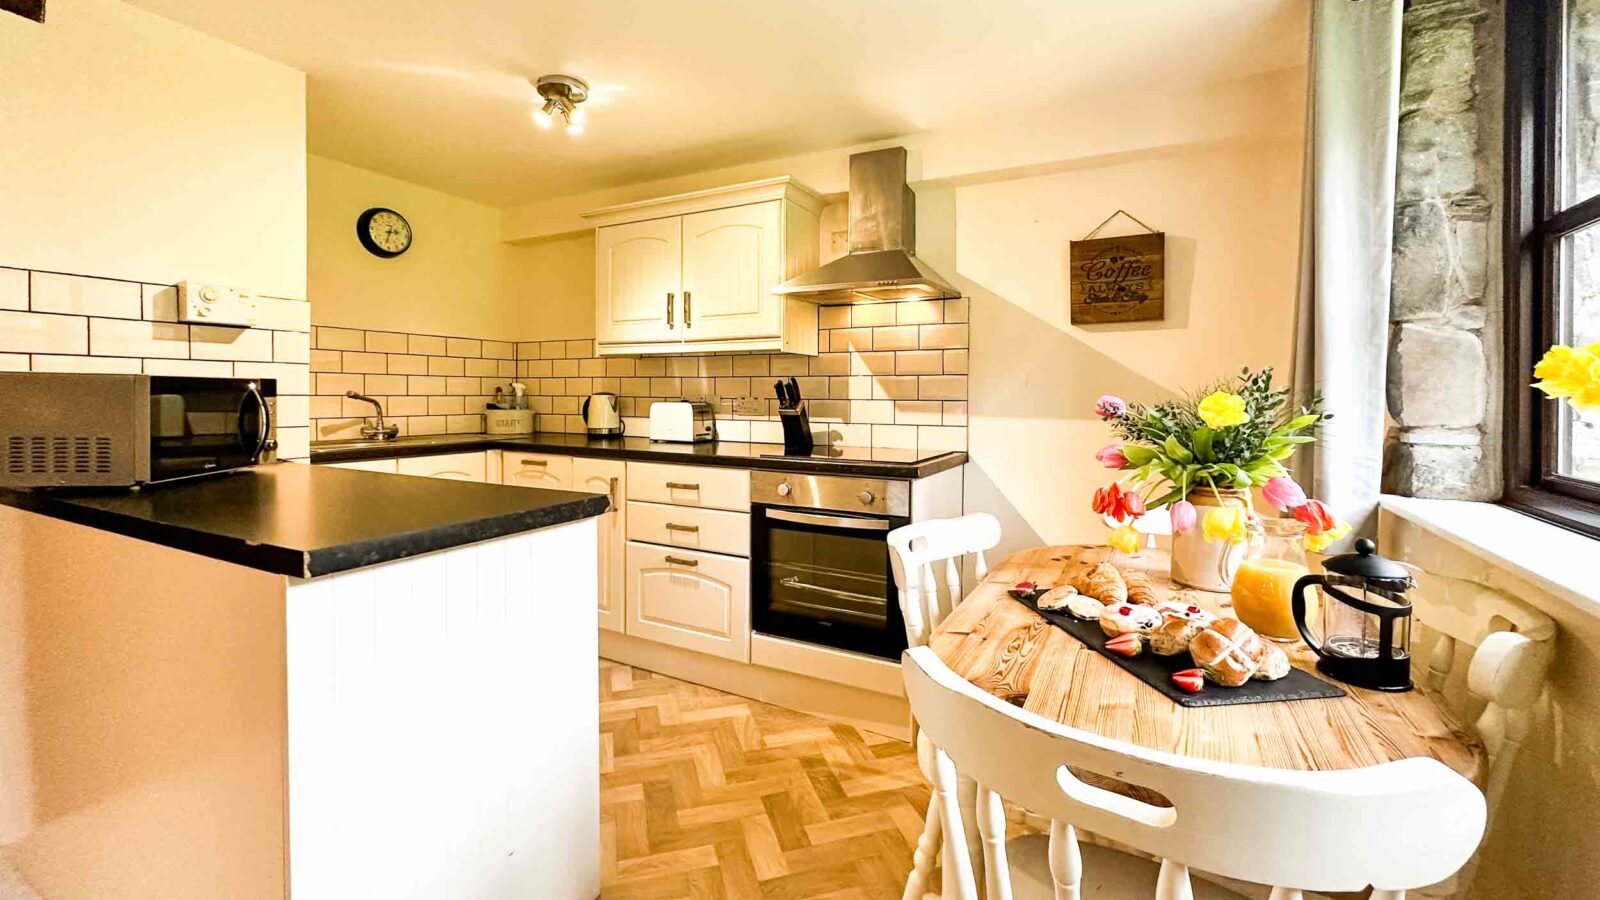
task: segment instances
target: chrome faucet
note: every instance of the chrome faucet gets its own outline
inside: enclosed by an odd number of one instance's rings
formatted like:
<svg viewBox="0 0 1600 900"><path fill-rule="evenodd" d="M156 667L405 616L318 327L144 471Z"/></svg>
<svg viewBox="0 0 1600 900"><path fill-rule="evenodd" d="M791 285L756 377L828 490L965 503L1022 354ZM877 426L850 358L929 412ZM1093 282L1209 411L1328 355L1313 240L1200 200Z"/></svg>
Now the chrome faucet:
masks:
<svg viewBox="0 0 1600 900"><path fill-rule="evenodd" d="M345 396L349 398L370 403L375 407L375 424L368 424L364 422L360 430L362 439L394 440L398 437L399 429L398 424L385 425L382 404L377 400L352 390L346 392Z"/></svg>

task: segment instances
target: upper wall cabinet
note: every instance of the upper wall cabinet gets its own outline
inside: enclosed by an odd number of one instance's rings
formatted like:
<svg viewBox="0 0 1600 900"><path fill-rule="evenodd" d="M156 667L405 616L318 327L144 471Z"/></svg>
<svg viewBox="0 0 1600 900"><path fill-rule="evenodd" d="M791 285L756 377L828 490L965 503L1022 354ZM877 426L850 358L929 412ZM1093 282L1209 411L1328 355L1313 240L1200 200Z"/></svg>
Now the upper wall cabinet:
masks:
<svg viewBox="0 0 1600 900"><path fill-rule="evenodd" d="M774 351L814 355L817 351L817 312L812 303L771 293L780 282L818 266L821 196L788 178L779 178L608 208L585 214L596 226L596 345L600 355L724 351Z"/></svg>

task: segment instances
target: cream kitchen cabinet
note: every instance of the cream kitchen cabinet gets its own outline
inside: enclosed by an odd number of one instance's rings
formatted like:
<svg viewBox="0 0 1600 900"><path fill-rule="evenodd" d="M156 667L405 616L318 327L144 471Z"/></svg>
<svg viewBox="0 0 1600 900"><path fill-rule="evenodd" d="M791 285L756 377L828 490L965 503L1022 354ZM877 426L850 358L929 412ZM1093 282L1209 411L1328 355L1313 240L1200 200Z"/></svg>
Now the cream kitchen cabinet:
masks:
<svg viewBox="0 0 1600 900"><path fill-rule="evenodd" d="M771 293L783 280L818 266L821 197L786 177L596 210L584 216L596 226L596 347L601 355L620 354L731 351L775 351L815 355L817 351L817 309L812 303Z"/></svg>
<svg viewBox="0 0 1600 900"><path fill-rule="evenodd" d="M571 490L607 494L612 506L598 521L599 545L598 551L599 591L597 604L599 609L599 627L621 633L625 628L625 580L624 563L626 540L626 463L622 461L579 457L570 459L572 476Z"/></svg>
<svg viewBox="0 0 1600 900"><path fill-rule="evenodd" d="M574 461L572 457L514 451L502 451L502 483L515 486L565 490L574 488Z"/></svg>
<svg viewBox="0 0 1600 900"><path fill-rule="evenodd" d="M486 482L487 462L485 452L476 452L417 457L402 457L397 462L397 474L476 482Z"/></svg>
<svg viewBox="0 0 1600 900"><path fill-rule="evenodd" d="M392 474L397 474L397 459L388 459L364 460L326 464L330 467L343 468Z"/></svg>
<svg viewBox="0 0 1600 900"><path fill-rule="evenodd" d="M626 554L627 577L626 634L746 663L750 653L749 590L750 562L746 559L629 541Z"/></svg>

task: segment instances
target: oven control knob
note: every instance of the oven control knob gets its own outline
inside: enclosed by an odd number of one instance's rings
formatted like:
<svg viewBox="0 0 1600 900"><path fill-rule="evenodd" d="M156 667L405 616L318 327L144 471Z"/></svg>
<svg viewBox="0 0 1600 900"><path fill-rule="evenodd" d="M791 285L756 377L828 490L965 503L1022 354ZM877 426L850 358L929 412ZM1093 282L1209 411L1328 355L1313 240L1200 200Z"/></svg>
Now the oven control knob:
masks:
<svg viewBox="0 0 1600 900"><path fill-rule="evenodd" d="M865 506L871 506L874 502L876 498L874 494L868 490L863 490L858 495L858 500Z"/></svg>
<svg viewBox="0 0 1600 900"><path fill-rule="evenodd" d="M785 481L780 483L775 490L779 496L786 497L792 493L792 489L789 483Z"/></svg>

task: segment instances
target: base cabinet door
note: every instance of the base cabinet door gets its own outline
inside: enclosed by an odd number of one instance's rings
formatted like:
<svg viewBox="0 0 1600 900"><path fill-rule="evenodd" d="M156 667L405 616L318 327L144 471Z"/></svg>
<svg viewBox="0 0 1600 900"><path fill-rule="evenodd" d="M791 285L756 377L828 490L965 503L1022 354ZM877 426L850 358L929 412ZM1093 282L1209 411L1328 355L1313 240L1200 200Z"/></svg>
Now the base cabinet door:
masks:
<svg viewBox="0 0 1600 900"><path fill-rule="evenodd" d="M398 474L454 480L485 482L487 465L485 452L477 452L418 457L399 458L397 465Z"/></svg>
<svg viewBox="0 0 1600 900"><path fill-rule="evenodd" d="M574 461L572 457L509 451L502 452L502 483L515 486L565 490L573 488L573 473Z"/></svg>
<svg viewBox="0 0 1600 900"><path fill-rule="evenodd" d="M630 635L742 662L749 662L750 627L749 620L749 560L714 554L629 542L626 551L627 563L626 632Z"/></svg>
<svg viewBox="0 0 1600 900"><path fill-rule="evenodd" d="M607 494L612 506L598 521L598 593L599 627L618 632L625 631L625 591L626 503L622 500L626 495L626 463L619 460L573 458L572 463L572 490Z"/></svg>
<svg viewBox="0 0 1600 900"><path fill-rule="evenodd" d="M365 471L369 471L393 474L397 474L397 459L366 460L326 464L330 468L344 468Z"/></svg>

